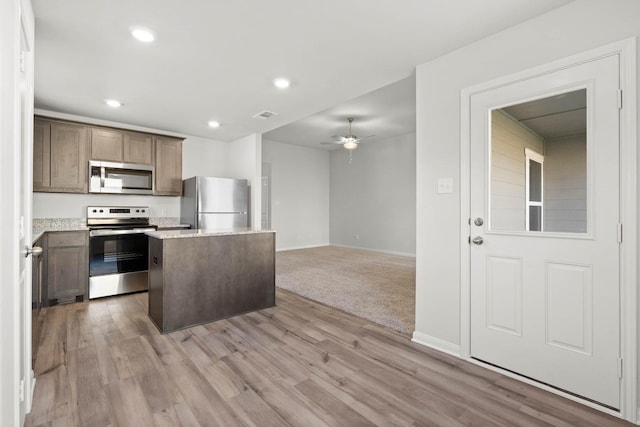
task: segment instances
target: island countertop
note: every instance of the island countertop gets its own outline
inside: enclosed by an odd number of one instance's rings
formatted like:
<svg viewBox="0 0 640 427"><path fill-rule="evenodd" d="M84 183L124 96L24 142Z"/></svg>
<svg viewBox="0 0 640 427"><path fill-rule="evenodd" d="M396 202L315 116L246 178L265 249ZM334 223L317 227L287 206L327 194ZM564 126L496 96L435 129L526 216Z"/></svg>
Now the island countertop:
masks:
<svg viewBox="0 0 640 427"><path fill-rule="evenodd" d="M163 240L164 239L192 238L218 236L248 234L275 233L275 230L255 228L236 228L232 229L226 229L222 230L218 229L189 229L185 230L149 231L144 233L150 237Z"/></svg>

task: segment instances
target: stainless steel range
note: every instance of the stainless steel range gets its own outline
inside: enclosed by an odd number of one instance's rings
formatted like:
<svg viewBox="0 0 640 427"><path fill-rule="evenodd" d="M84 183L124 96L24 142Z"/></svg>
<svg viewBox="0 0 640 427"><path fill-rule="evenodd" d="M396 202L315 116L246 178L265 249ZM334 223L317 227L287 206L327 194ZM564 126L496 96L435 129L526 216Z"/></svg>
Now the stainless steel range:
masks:
<svg viewBox="0 0 640 427"><path fill-rule="evenodd" d="M87 225L90 229L89 250L89 299L148 290L148 237L143 233L157 229L149 223L149 207L88 206L87 211Z"/></svg>

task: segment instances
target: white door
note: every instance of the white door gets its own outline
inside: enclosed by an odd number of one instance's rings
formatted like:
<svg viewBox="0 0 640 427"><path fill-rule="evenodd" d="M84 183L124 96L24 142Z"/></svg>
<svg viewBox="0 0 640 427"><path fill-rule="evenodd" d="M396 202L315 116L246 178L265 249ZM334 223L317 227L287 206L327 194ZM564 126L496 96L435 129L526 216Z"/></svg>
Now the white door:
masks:
<svg viewBox="0 0 640 427"><path fill-rule="evenodd" d="M612 56L471 95L470 105L471 204L470 239L471 281L471 356L546 384L587 398L613 408L620 408L619 356L620 352L619 232L620 204L619 177L619 57Z"/></svg>
<svg viewBox="0 0 640 427"><path fill-rule="evenodd" d="M22 250L19 259L19 284L20 306L19 312L20 324L20 411L21 422L27 414L31 409L32 386L36 385L32 373L32 345L31 341L32 325L31 311L32 291L32 257L28 256L32 243L32 206L33 114L34 87L33 80L33 47L34 43L33 16L30 5L25 2L21 2L20 15L21 22L20 53L21 51L19 96L20 116L19 138L20 143L19 158L17 162L18 214L19 221L18 228L19 246Z"/></svg>

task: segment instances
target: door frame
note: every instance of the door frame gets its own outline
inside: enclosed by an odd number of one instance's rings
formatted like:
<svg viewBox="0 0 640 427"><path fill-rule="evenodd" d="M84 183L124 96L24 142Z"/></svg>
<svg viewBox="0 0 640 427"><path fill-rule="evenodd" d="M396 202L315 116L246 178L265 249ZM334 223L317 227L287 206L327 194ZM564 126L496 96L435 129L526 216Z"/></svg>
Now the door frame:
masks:
<svg viewBox="0 0 640 427"><path fill-rule="evenodd" d="M636 288L638 255L637 178L637 136L636 37L623 40L523 71L466 88L461 91L460 144L460 283L460 357L474 363L610 414L635 422L639 418L637 398L637 372L638 294ZM476 94L613 55L620 55L620 85L623 95L623 107L620 111L620 219L624 229L624 237L620 247L620 354L624 361L621 388L620 413L502 369L493 367L471 358L470 346L471 332L470 318L471 300L471 259L469 239L471 231L469 221L471 217L470 193L470 112L471 96Z"/></svg>

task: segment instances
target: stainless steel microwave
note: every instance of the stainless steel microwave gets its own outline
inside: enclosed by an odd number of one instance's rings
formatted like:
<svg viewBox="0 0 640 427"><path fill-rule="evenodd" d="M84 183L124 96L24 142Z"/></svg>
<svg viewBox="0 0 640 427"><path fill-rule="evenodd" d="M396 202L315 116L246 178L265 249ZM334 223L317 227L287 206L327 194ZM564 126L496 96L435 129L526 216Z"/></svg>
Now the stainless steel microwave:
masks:
<svg viewBox="0 0 640 427"><path fill-rule="evenodd" d="M149 165L126 163L120 163L100 161L89 161L89 193L106 193L129 194L153 194L154 184L153 173L154 175L154 167Z"/></svg>

